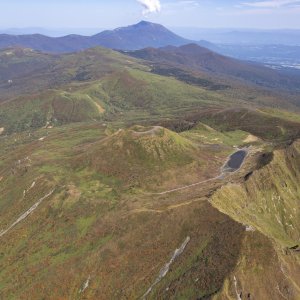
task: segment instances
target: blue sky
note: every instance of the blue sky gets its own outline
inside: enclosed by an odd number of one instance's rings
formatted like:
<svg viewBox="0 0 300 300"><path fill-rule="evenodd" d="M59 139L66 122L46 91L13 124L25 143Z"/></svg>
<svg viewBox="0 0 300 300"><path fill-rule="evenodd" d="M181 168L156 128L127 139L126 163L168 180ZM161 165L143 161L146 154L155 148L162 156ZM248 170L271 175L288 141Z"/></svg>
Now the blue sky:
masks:
<svg viewBox="0 0 300 300"><path fill-rule="evenodd" d="M188 0L85 0L0 0L0 28L42 27L47 28L113 28L135 23L143 19L164 24L164 25L174 27L228 28L295 28L300 29L300 1L282 0Z"/></svg>

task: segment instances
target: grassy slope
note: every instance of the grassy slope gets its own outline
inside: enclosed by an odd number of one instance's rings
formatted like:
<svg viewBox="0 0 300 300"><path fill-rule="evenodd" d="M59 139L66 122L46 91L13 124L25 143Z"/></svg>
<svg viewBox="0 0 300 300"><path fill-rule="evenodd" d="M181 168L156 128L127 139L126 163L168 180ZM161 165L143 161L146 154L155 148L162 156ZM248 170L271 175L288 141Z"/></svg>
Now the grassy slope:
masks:
<svg viewBox="0 0 300 300"><path fill-rule="evenodd" d="M298 299L300 288L299 276L300 272L300 266L299 255L289 248L298 245L300 228L299 201L300 192L299 188L300 144L299 140L287 148L275 151L271 162L263 168L254 172L246 181L239 184L229 184L224 186L213 196L211 201L214 206L234 219L241 223L250 225L265 236L264 238L259 238L256 233L250 233L249 237L243 246L248 254L241 258L234 272L238 278L240 287L244 292L252 286L252 296L260 298L269 297L274 293L276 289L292 299ZM259 247L267 254L265 258L254 255ZM259 274L268 279L268 282L261 282ZM269 290L264 290L264 285L276 287ZM270 261L272 256L274 261L264 268L265 263ZM226 285L221 294L226 298ZM265 237L270 239L269 245L266 247ZM272 273L277 274L277 278L272 277ZM285 287L289 280L290 288ZM276 264L280 266L275 268Z"/></svg>
<svg viewBox="0 0 300 300"><path fill-rule="evenodd" d="M258 228L268 236L270 236L283 246L290 247L297 243L299 236L299 208L298 206L299 188L298 184L300 175L299 170L300 161L299 142L295 142L295 144L287 150L278 150L274 152L274 156L272 162L261 170L256 171L243 185L229 185L224 187L214 196L213 201L216 205L226 208L226 211L240 220Z"/></svg>
<svg viewBox="0 0 300 300"><path fill-rule="evenodd" d="M153 282L162 266L167 262L175 249L190 235L191 240L182 256L174 263L168 276L158 285L150 296L154 299L158 297L172 299L193 298L217 293L223 286L224 292L234 297L233 272L238 272L239 284L244 284L244 278L251 278L255 272L244 273L249 267L241 267L240 271L235 269L239 260L244 256L250 259L248 243L262 243L261 251L256 248L255 263L270 268L270 276L280 265L277 260L264 261L261 255L266 249L273 254L268 238L248 235L242 225L211 207L201 187L179 193L154 197L148 191L175 187L194 182L198 178L216 175L226 156L233 150L233 146L244 145L249 133L240 131L219 132L201 123L192 130L179 134L159 128L153 132L151 128L137 126L119 132L115 124L102 125L91 123L39 130L32 133L20 133L1 137L0 194L0 228L4 229L54 187L55 193L43 202L34 213L1 238L0 275L0 295L5 298L18 299L40 299L41 293L45 298L90 299L139 298ZM266 235L264 222L277 222L269 218L261 218L261 229ZM83 293L78 292L90 276L90 287ZM105 168L104 162L109 162L111 168ZM159 180L150 179L153 174L158 176ZM279 233L286 234L277 225ZM258 283L254 280L251 290ZM34 181L35 187L29 189ZM279 295L275 292L274 300ZM227 210L231 207L228 201Z"/></svg>
<svg viewBox="0 0 300 300"><path fill-rule="evenodd" d="M45 126L48 122L54 125L95 120L116 120L128 123L135 123L166 120L208 109L219 109L238 106L261 105L274 109L283 105L291 109L295 107L268 91L255 89L234 83L225 90L214 90L195 84L190 84L171 77L162 76L152 73L150 68L142 62L114 51L101 48L95 48L74 54L54 55L45 54L19 49L11 49L0 52L0 90L2 103L0 107L0 128L4 128L7 133L39 128ZM13 80L12 84L7 83L9 79ZM200 74L192 76L205 76Z"/></svg>
<svg viewBox="0 0 300 300"><path fill-rule="evenodd" d="M211 273L200 275L208 278L202 281L203 293L210 292L212 286L216 284L220 286L232 267L237 256L242 230L240 226L214 209L207 203L191 196L189 204L181 206L180 198L166 197L160 213L143 210L150 205L161 206L161 201L149 195L145 188L158 183L149 181L149 172L157 172L162 184L172 187L193 182L197 177L213 175L221 164L231 147L224 145L218 150L211 146L210 151L195 146L195 137L191 142L186 134L182 136L165 129L160 129L154 134L144 134L149 128L136 127L107 137L107 133L115 131L112 127L89 124L39 130L30 135L23 133L1 138L0 195L0 229L5 228L55 186L54 195L45 200L32 215L1 238L0 275L0 295L5 298L20 299L24 298L39 299L41 293L46 297L63 297L80 298L79 289L90 274L93 288L85 293L85 297L101 299L140 296L155 277L159 269L187 235L192 237L188 254L178 267L177 277L184 273L188 265L198 261L199 251L209 252L216 239L224 240L225 247L229 248L233 240L236 246L232 251L231 263L222 265L217 271L211 264ZM224 221L237 235L223 237L222 230ZM147 185L136 185L134 189L126 183L136 176ZM122 170L130 157L132 161L125 176L112 170ZM100 167L102 158L109 161L111 165L108 173ZM197 160L201 163L196 175L191 173ZM209 162L210 170L200 167L204 160ZM89 165L88 153L92 153L93 164ZM121 152L113 146L122 144ZM176 180L171 180L163 175L173 176ZM214 274L220 274L217 280L212 278ZM129 286L125 286L128 281L133 283ZM34 181L36 186L29 189ZM173 175L181 169L177 177ZM121 294L114 294L117 289ZM38 139L47 136L43 141ZM138 168L130 170L130 166ZM137 150L141 155L135 155ZM118 270L118 277L114 270ZM112 272L107 271L112 267Z"/></svg>
<svg viewBox="0 0 300 300"><path fill-rule="evenodd" d="M264 110L241 107L233 108L219 110L201 111L186 116L184 120L190 122L193 124L197 124L200 120L219 131L240 130L248 132L260 138L270 142L292 140L300 136L300 131L299 122L296 116L299 114L295 114L285 111L280 115L279 110L272 110L268 109Z"/></svg>
<svg viewBox="0 0 300 300"><path fill-rule="evenodd" d="M173 194L155 196L151 193L189 184L217 175L227 155L234 151L233 146L248 145L250 133L268 141L292 139L298 135L299 127L296 114L286 112L282 115L275 109L269 107L263 111L243 108L231 108L237 104L243 106L249 101L258 101L263 94L249 95L243 90L229 92L211 91L199 86L192 86L172 78L151 74L146 67L136 62L124 60L124 56L108 50L98 49L64 57L53 73L67 79L63 84L55 83L51 90L26 96L4 103L0 111L0 126L14 134L0 137L0 229L4 229L54 187L54 194L42 202L35 212L0 239L0 296L5 299L40 299L41 294L47 299L138 299L154 281L159 271L188 235L192 238L185 251L173 265L170 272L155 289L149 297L172 299L196 298L215 294L222 299L236 298L233 275L237 273L238 289L252 294L259 288L258 299L271 295L273 299L281 299L280 294L296 296L295 288L291 282L299 277L297 257L282 255L282 247L291 246L298 239L291 226L299 227L298 202L298 143L288 150L279 150L271 164L253 174L245 184L224 186L213 198L216 208L212 207L207 200L218 185L205 185ZM150 128L128 127L128 124L166 123L170 129L182 123L190 129L179 134L163 128L144 135ZM262 285L263 270L267 270L272 286L280 285L271 291L265 281ZM245 232L244 222L253 225L264 234ZM83 293L79 291L89 277L90 287ZM260 212L264 198L268 203L266 211ZM261 140L249 142L257 147L265 143ZM32 130L45 126L47 122L55 128ZM277 102L268 96L264 99L271 105ZM296 207L295 215L291 220L292 206ZM43 77L40 82L49 85ZM282 264L288 276L282 273Z"/></svg>
<svg viewBox="0 0 300 300"><path fill-rule="evenodd" d="M134 127L128 130L123 130L119 131L104 141L93 145L81 156L77 159L79 162L78 166L82 168L82 161L88 161L89 166L98 172L103 173L109 176L116 176L132 188L146 187L155 191L162 190L176 186L186 184L209 177L218 172L217 167L219 163L219 159L211 154L221 155L223 151L214 151L209 154L198 148L196 144L174 132L160 127L139 128L144 131L137 131Z"/></svg>

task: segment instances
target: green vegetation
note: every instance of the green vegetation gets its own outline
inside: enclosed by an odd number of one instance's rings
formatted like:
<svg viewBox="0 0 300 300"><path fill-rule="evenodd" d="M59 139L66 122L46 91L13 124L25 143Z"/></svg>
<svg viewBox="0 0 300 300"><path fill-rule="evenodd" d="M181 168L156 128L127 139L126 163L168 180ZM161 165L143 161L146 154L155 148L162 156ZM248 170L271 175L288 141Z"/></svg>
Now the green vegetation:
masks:
<svg viewBox="0 0 300 300"><path fill-rule="evenodd" d="M116 121L126 125L159 122L181 118L188 118L196 112L206 112L206 120L210 115L211 108L221 110L225 108L248 107L262 105L266 112L275 106L282 106L282 99L276 95L271 95L262 90L250 88L245 85L231 84L225 90L213 89L206 86L197 86L180 78L176 78L154 74L148 66L141 61L107 49L95 48L74 54L60 55L50 55L27 50L15 49L10 50L11 54L7 55L5 50L0 51L0 56L4 57L0 63L0 76L8 70L23 81L16 79L11 88L5 86L0 88L1 95L0 128L4 128L4 132L9 134L26 130L33 130L46 126L57 126L77 122L101 122ZM269 121L270 116L266 114L262 122ZM203 78L212 82L210 78ZM273 110L271 115L277 114ZM248 132L250 130L239 128Z"/></svg>
<svg viewBox="0 0 300 300"><path fill-rule="evenodd" d="M277 241L283 247L291 247L296 244L298 240L300 227L299 218L299 208L297 204L299 196L299 189L298 185L300 173L299 167L300 157L300 151L299 142L296 142L289 151L279 150L274 152L274 157L271 163L266 167L256 172L246 181L244 185L229 185L225 186L213 196L212 203L220 209L239 221L257 228L266 235Z"/></svg>
<svg viewBox="0 0 300 300"><path fill-rule="evenodd" d="M155 281L159 273L185 239L191 237L185 249L172 263L168 272L149 295L149 299L194 299L211 297L215 299L235 299L237 291L256 299L299 299L299 258L295 247L299 240L300 120L297 113L279 109L283 100L272 93L234 84L217 88L213 79L197 73L195 77L163 76L155 73L145 63L110 50L97 48L74 54L62 55L48 55L27 50L12 49L10 54L0 51L0 77L5 75L3 70L15 75L13 88L0 86L0 234L16 221L21 221L0 237L0 299L139 299ZM239 147L251 146L246 160L239 171L229 174L219 173L229 155Z"/></svg>
<svg viewBox="0 0 300 300"><path fill-rule="evenodd" d="M200 141L205 144L220 144L228 146L240 146L248 144L247 138L249 137L249 133L240 130L220 132L202 123L200 123L191 130L187 132L183 132L182 135L185 136L185 135L196 140ZM251 142L258 142L254 137Z"/></svg>

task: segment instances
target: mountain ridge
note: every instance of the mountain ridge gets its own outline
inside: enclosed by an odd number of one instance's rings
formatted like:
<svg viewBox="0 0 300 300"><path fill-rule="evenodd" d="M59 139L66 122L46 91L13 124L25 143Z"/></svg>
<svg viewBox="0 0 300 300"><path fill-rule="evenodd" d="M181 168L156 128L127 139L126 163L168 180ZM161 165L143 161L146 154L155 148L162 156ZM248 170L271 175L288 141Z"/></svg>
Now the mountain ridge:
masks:
<svg viewBox="0 0 300 300"><path fill-rule="evenodd" d="M160 24L144 21L139 22L139 23L110 30L105 30L92 35L69 34L62 36L51 37L46 35L37 33L16 35L4 33L0 35L0 50L14 46L24 47L48 53L67 53L76 52L95 47L100 46L118 50L138 50L149 47L153 47L158 48L170 45L173 46L180 46L185 44L194 43L218 53L238 59L249 61L254 61L268 66L275 69L281 69L290 73L298 73L297 70L299 63L299 46L275 45L250 45L226 44L214 43L205 39L205 35L200 39L195 40L189 39L177 34Z"/></svg>
<svg viewBox="0 0 300 300"><path fill-rule="evenodd" d="M252 84L264 86L270 88L278 88L293 89L297 90L300 84L300 76L296 74L292 75L279 70L275 70L260 64L240 60L220 54L211 50L200 46L194 43L190 43L178 47L172 46L168 46L160 48L147 48L126 53L129 55L156 63L160 66L164 64L170 64L176 66L188 68L197 71L224 76L229 76L237 80L242 80L253 83Z"/></svg>
<svg viewBox="0 0 300 300"><path fill-rule="evenodd" d="M0 299L143 299L251 299L298 300L300 296L300 261L298 244L300 224L300 113L299 92L294 92L298 106L293 101L292 92L268 88L236 80L240 71L244 73L250 68L246 63L238 62L195 45L167 46L164 50L152 48L152 60L139 59L111 49L96 47L74 53L60 54L45 53L26 48L11 48L0 52ZM241 153L245 156L238 169L225 171L235 157ZM112 34L107 32L110 42L117 36L125 36L129 28L120 28ZM79 37L71 34L67 39L77 45ZM142 23L136 25L140 31L149 24ZM252 69L254 79L259 74Z"/></svg>
<svg viewBox="0 0 300 300"><path fill-rule="evenodd" d="M51 37L40 34L18 35L0 34L0 48L6 48L14 46L28 47L38 51L59 53L74 52L97 46L101 46L114 49L127 50L141 49L149 46L158 47L169 45L182 45L191 42L191 41L177 35L162 25L145 21L142 21L136 24L117 28L113 30L106 30L91 36L87 36L72 34L60 37Z"/></svg>

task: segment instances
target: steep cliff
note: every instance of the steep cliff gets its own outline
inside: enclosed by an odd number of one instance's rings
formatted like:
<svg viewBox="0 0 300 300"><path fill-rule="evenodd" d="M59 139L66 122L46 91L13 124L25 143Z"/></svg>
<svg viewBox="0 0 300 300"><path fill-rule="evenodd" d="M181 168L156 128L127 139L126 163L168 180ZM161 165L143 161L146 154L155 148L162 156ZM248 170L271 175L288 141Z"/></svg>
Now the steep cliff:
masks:
<svg viewBox="0 0 300 300"><path fill-rule="evenodd" d="M242 243L240 259L234 271L225 283L222 291L215 299L232 299L232 294L237 299L270 299L271 294L273 299L300 299L300 257L299 253L300 211L300 140L282 149L274 150L272 159L268 164L245 177L241 183L230 183L224 186L215 193L211 199L212 205L235 220L245 225L247 233Z"/></svg>

